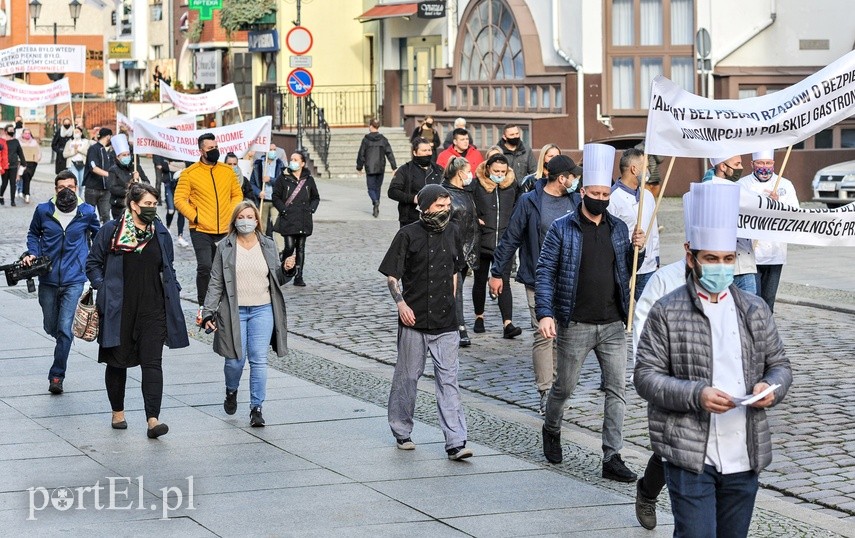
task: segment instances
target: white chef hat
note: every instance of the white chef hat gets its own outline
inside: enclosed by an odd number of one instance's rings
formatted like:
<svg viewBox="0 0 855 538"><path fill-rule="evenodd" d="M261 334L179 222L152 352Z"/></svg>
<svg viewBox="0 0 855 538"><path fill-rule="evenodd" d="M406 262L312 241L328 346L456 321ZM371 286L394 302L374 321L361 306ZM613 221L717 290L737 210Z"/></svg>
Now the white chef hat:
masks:
<svg viewBox="0 0 855 538"><path fill-rule="evenodd" d="M683 195L683 210L685 234L685 239L691 246L693 242L692 239L692 229L693 225L692 216L692 197L691 192L688 192Z"/></svg>
<svg viewBox="0 0 855 538"><path fill-rule="evenodd" d="M774 149L765 150L752 153L752 161L763 160L774 160Z"/></svg>
<svg viewBox="0 0 855 538"><path fill-rule="evenodd" d="M721 163L729 159L731 157L714 157L709 159L711 166L715 167L716 166Z"/></svg>
<svg viewBox="0 0 855 538"><path fill-rule="evenodd" d="M691 236L691 249L696 250L705 250L730 252L736 250L737 230L741 187L734 183L727 184L723 183L704 182L691 184L690 190L691 196L691 217L693 224Z"/></svg>
<svg viewBox="0 0 855 538"><path fill-rule="evenodd" d="M129 152L130 150L127 136L124 134L116 134L111 137L110 142L112 147L115 154L118 155L125 152Z"/></svg>
<svg viewBox="0 0 855 538"><path fill-rule="evenodd" d="M616 151L614 147L608 145L591 143L583 146L583 174L582 179L584 187L595 186L602 186L611 187L614 170L614 162Z"/></svg>

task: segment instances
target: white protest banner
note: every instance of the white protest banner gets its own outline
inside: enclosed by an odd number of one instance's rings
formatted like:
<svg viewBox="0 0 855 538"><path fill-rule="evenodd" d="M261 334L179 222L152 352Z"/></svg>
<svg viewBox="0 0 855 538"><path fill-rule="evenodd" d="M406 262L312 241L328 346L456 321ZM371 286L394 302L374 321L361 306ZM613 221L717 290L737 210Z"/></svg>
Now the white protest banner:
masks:
<svg viewBox="0 0 855 538"><path fill-rule="evenodd" d="M209 129L180 132L159 126L149 121L134 120L134 145L136 153L140 155L159 155L171 160L194 161L199 159L198 137L205 133L213 133L217 141L222 160L229 151L234 153L239 157L243 157L248 151L267 152L270 145L272 117L267 116L236 124Z"/></svg>
<svg viewBox="0 0 855 538"><path fill-rule="evenodd" d="M54 104L67 103L71 102L71 93L68 79L63 79L46 85L33 85L18 83L8 79L0 78L0 103L11 106L30 108L36 108Z"/></svg>
<svg viewBox="0 0 855 538"><path fill-rule="evenodd" d="M174 128L179 131L191 131L197 128L196 115L192 114L183 114L180 115L162 118L156 118L148 120L150 123L167 128ZM117 112L117 131L120 131L123 126L132 136L134 131L134 122L126 116L120 112Z"/></svg>
<svg viewBox="0 0 855 538"><path fill-rule="evenodd" d="M763 96L736 100L714 100L693 95L666 78L657 75L652 82L645 145L647 154L684 157L725 157L790 146L840 122L855 113L855 50L845 55L816 73L791 86Z"/></svg>
<svg viewBox="0 0 855 538"><path fill-rule="evenodd" d="M174 90L161 79L160 84L160 101L172 103L175 108L181 112L199 115L213 113L238 107L239 105L234 85L231 83L211 91L198 94L181 93Z"/></svg>
<svg viewBox="0 0 855 538"><path fill-rule="evenodd" d="M855 202L837 209L803 209L795 208L742 189L740 205L738 236L745 238L806 245L846 247L855 246Z"/></svg>
<svg viewBox="0 0 855 538"><path fill-rule="evenodd" d="M46 44L44 45L20 45L0 50L0 75L10 75L18 73L84 73L86 69L86 47L81 45L58 45Z"/></svg>

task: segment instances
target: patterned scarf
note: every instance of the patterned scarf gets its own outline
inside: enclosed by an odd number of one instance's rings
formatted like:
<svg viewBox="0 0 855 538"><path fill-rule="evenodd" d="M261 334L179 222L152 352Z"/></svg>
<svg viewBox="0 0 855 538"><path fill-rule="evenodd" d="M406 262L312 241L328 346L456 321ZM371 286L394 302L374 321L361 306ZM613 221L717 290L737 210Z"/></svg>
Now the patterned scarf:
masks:
<svg viewBox="0 0 855 538"><path fill-rule="evenodd" d="M143 230L138 230L134 224L133 218L130 210L126 209L121 220L121 223L117 226L111 246L111 251L120 254L133 252L137 253L141 252L154 235L153 230L153 225L149 225Z"/></svg>
<svg viewBox="0 0 855 538"><path fill-rule="evenodd" d="M451 218L451 212L448 210L445 211L441 211L429 213L424 211L420 215L420 219L428 229L430 231L434 233L440 233L445 229Z"/></svg>

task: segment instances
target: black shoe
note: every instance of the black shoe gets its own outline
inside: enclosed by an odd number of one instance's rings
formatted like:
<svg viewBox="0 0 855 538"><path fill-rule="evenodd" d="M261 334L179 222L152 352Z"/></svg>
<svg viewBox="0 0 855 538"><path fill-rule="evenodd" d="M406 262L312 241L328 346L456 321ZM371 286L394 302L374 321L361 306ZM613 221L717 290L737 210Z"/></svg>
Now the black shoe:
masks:
<svg viewBox="0 0 855 538"><path fill-rule="evenodd" d="M373 207L372 214L375 219L379 216L379 201L375 202L373 202Z"/></svg>
<svg viewBox="0 0 855 538"><path fill-rule="evenodd" d="M480 334L485 332L485 327L483 318L479 317L476 317L473 328L473 332L476 333Z"/></svg>
<svg viewBox="0 0 855 538"><path fill-rule="evenodd" d="M616 454L608 460L603 462L602 469L602 477L604 478L621 482L633 482L637 480L637 475L628 468L624 463L620 455L621 454Z"/></svg>
<svg viewBox="0 0 855 538"><path fill-rule="evenodd" d="M265 422L262 413L261 407L258 406L251 409L250 418L250 423L251 427L265 427Z"/></svg>
<svg viewBox="0 0 855 538"><path fill-rule="evenodd" d="M652 530L657 526L656 505L656 498L651 499L645 496L641 491L641 480L638 480L637 485L635 504L635 513L638 521L642 527L648 530Z"/></svg>
<svg viewBox="0 0 855 538"><path fill-rule="evenodd" d="M226 390L226 396L223 405L224 411L229 415L234 415L237 410L237 390L232 391Z"/></svg>
<svg viewBox="0 0 855 538"><path fill-rule="evenodd" d="M545 390L543 391L539 391L539 415L544 416L546 412L546 407L548 398L549 390Z"/></svg>
<svg viewBox="0 0 855 538"><path fill-rule="evenodd" d="M301 275L294 278L294 286L303 287L307 286L306 285Z"/></svg>
<svg viewBox="0 0 855 538"><path fill-rule="evenodd" d="M127 429L128 425L126 420L123 420L119 422L111 422L111 426L113 429L117 429L122 430Z"/></svg>
<svg viewBox="0 0 855 538"><path fill-rule="evenodd" d="M48 389L51 394L57 395L62 394L64 390L63 387L63 378L55 377L50 379L49 389Z"/></svg>
<svg viewBox="0 0 855 538"><path fill-rule="evenodd" d="M14 198L12 200L11 198L11 203L9 204L13 207L17 206L16 205Z"/></svg>
<svg viewBox="0 0 855 538"><path fill-rule="evenodd" d="M414 450L416 447L415 443L409 437L405 439L396 439L396 444L398 449L403 450Z"/></svg>
<svg viewBox="0 0 855 538"><path fill-rule="evenodd" d="M473 456L474 454L472 450L463 446L457 447L447 450L448 459L456 461L466 459Z"/></svg>
<svg viewBox="0 0 855 538"><path fill-rule="evenodd" d="M5 202L3 198L0 198L0 206L6 205L5 204Z"/></svg>
<svg viewBox="0 0 855 538"><path fill-rule="evenodd" d="M459 347L468 347L471 345L471 341L466 330L462 328L459 332L460 338Z"/></svg>
<svg viewBox="0 0 855 538"><path fill-rule="evenodd" d="M553 434L547 430L544 425L542 429L543 445L543 451L544 455L549 463L558 464L562 462L563 458L560 439L560 434Z"/></svg>
<svg viewBox="0 0 855 538"><path fill-rule="evenodd" d="M160 423L152 428L148 428L147 433L147 437L151 439L156 439L163 435L165 435L169 430L168 426L164 423Z"/></svg>
<svg viewBox="0 0 855 538"><path fill-rule="evenodd" d="M504 327L503 332L503 338L508 339L512 339L522 334L522 329L513 325L513 323L510 323Z"/></svg>

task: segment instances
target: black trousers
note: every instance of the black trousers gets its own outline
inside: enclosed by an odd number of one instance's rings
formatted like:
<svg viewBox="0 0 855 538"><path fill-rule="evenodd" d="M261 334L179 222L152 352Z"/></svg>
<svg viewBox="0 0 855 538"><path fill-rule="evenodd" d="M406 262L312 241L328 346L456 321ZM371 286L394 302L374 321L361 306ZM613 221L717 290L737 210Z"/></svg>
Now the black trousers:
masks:
<svg viewBox="0 0 855 538"><path fill-rule="evenodd" d="M305 247L307 236L303 235L289 235L284 237L284 257L287 257L291 255L296 251L296 260L295 270L296 268L295 278L302 278L303 270L305 259Z"/></svg>
<svg viewBox="0 0 855 538"><path fill-rule="evenodd" d="M158 418L160 414L163 391L162 358L162 343L158 341L154 343L160 349L156 350L144 350L145 345L140 345L141 390L143 395L146 418ZM123 368L107 365L105 372L105 384L112 411L116 412L124 410L124 403L127 373L127 368ZM156 351L151 353L146 351Z"/></svg>
<svg viewBox="0 0 855 538"><path fill-rule="evenodd" d="M198 305L203 306L210 278L210 274L218 242L224 238L227 234L210 234L196 231L195 229L190 229L191 240L196 257L197 265L196 281Z"/></svg>
<svg viewBox="0 0 855 538"><path fill-rule="evenodd" d="M15 201L18 166L10 167L10 168L2 174L2 184L0 184L0 199L4 196L7 186L11 185L10 192L10 197L13 203Z"/></svg>
<svg viewBox="0 0 855 538"><path fill-rule="evenodd" d="M490 270L493 259L492 255L487 255L481 254L479 266L474 272L474 276L472 294L472 298L474 309L476 316L484 314L486 298L486 289L490 275ZM513 302L512 293L509 282L510 270L502 275L503 285L502 291L499 295L498 299L498 303L503 322L504 320L512 320L513 314Z"/></svg>

